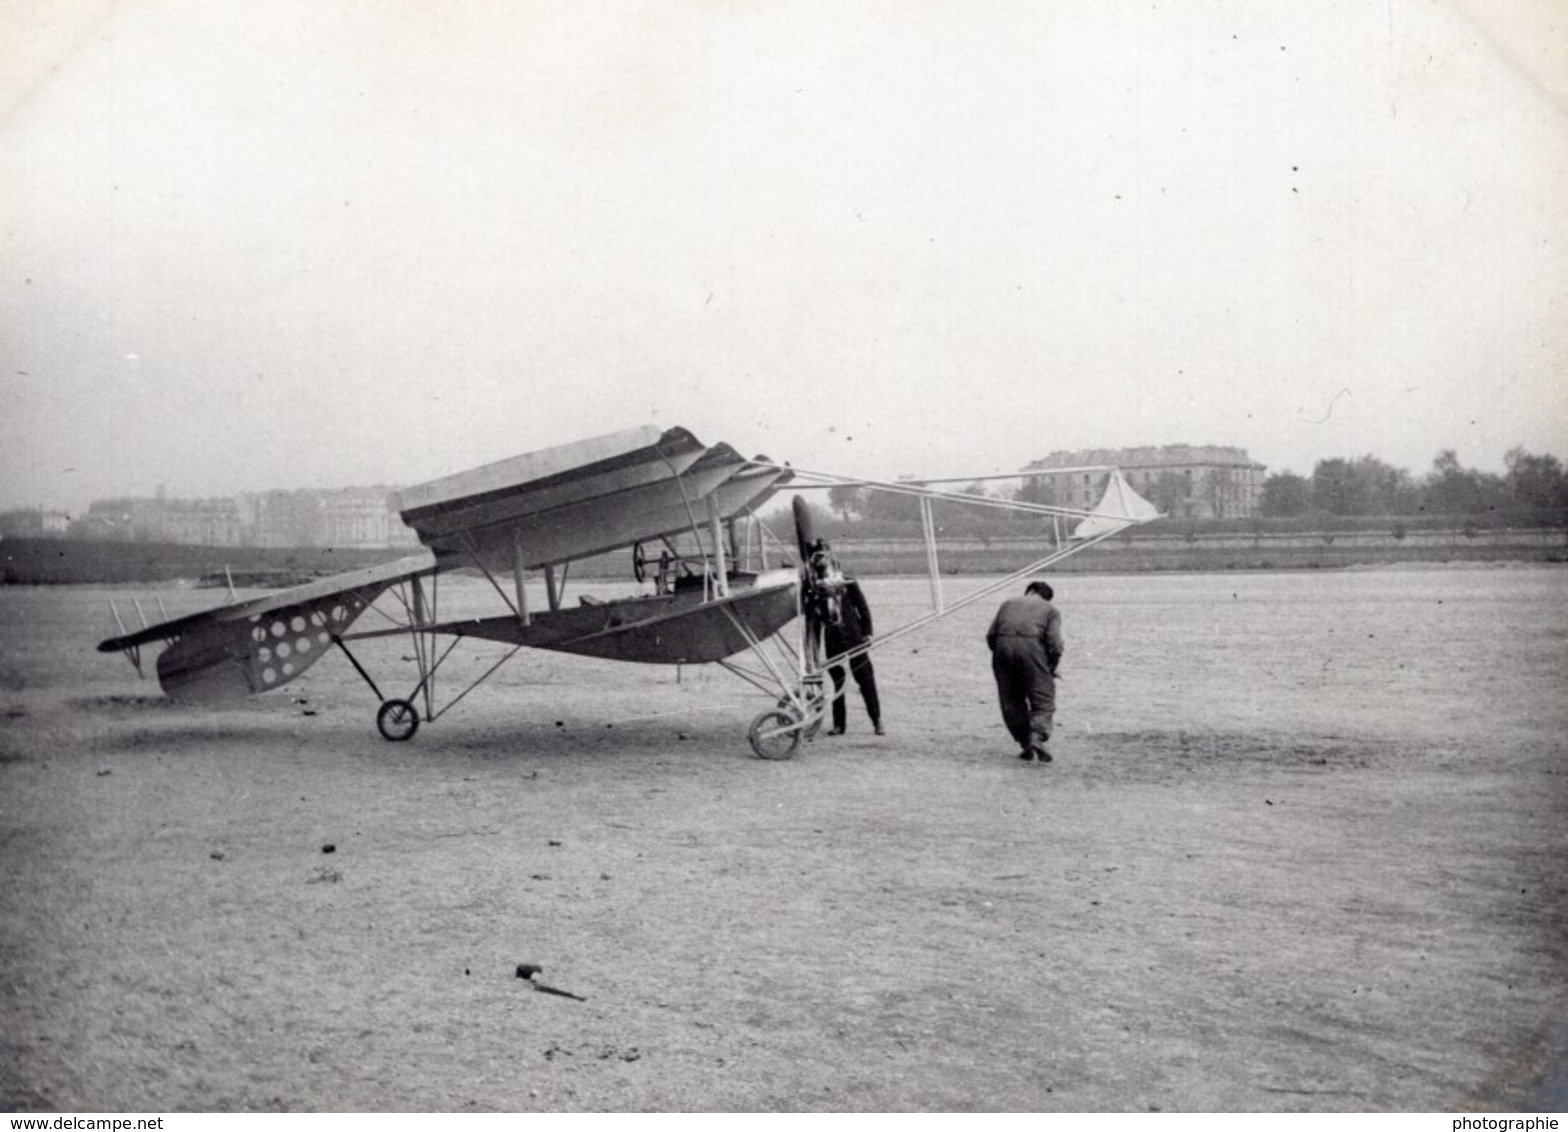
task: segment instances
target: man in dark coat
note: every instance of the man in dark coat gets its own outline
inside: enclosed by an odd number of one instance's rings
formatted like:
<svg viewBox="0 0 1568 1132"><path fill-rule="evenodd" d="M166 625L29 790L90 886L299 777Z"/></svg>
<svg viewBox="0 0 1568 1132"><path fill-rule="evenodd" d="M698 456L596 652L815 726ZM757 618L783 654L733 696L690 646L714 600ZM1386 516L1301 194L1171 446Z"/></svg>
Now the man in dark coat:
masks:
<svg viewBox="0 0 1568 1132"><path fill-rule="evenodd" d="M821 598L819 615L825 656L831 658L866 645L874 635L871 611L857 580L843 571L825 540L818 540L812 555L812 573ZM868 654L861 650L849 659L848 668L858 687L876 735L884 734L873 665ZM840 662L830 668L834 685L831 736L844 734L847 722L844 663Z"/></svg>
<svg viewBox="0 0 1568 1132"><path fill-rule="evenodd" d="M1003 601L986 635L1004 723L1021 748L1020 757L1026 761L1050 762L1052 757L1046 747L1053 728L1056 672L1064 651L1060 613L1051 602L1055 594L1047 582L1030 582L1024 595Z"/></svg>

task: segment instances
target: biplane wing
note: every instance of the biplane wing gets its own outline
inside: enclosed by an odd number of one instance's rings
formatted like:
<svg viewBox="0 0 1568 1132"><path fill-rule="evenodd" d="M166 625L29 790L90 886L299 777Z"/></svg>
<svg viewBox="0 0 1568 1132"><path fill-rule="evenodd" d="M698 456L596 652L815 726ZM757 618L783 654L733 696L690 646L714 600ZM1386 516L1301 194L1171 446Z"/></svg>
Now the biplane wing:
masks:
<svg viewBox="0 0 1568 1132"><path fill-rule="evenodd" d="M705 447L687 430L644 427L517 457L406 490L397 498L401 516L443 567L476 567L494 573L556 565L720 522L760 505L790 478L787 470L747 460L726 443Z"/></svg>

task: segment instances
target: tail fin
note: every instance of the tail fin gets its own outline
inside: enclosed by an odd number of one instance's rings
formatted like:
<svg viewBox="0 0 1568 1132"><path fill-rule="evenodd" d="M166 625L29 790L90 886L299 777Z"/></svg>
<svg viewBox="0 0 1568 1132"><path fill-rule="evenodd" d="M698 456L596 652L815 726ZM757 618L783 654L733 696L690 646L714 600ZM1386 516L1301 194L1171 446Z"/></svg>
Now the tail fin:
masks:
<svg viewBox="0 0 1568 1132"><path fill-rule="evenodd" d="M1127 482L1119 470L1113 470L1110 474L1104 493L1092 513L1075 527L1071 535L1071 540L1080 541L1112 533L1129 526L1162 517L1158 509L1151 503L1139 495Z"/></svg>

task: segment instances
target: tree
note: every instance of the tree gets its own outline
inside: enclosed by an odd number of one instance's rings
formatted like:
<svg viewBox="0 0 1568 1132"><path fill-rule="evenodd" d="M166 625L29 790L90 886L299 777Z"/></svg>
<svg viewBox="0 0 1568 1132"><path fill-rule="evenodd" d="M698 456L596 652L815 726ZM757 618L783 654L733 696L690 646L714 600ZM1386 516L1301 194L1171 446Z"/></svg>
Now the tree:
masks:
<svg viewBox="0 0 1568 1132"><path fill-rule="evenodd" d="M1563 513L1568 511L1568 477L1560 461L1549 455L1534 456L1520 446L1506 452L1504 484L1513 501L1523 507L1552 517L1554 521L1562 521Z"/></svg>
<svg viewBox="0 0 1568 1132"><path fill-rule="evenodd" d="M1332 458L1318 461L1312 476L1312 491L1313 503L1316 508L1334 515L1349 515L1362 513L1364 504L1349 461L1342 458Z"/></svg>
<svg viewBox="0 0 1568 1132"><path fill-rule="evenodd" d="M982 500L988 500L994 498L992 493L981 481L975 481L959 489L959 494ZM987 505L981 504L968 507L967 510L979 514L987 514L992 509Z"/></svg>
<svg viewBox="0 0 1568 1132"><path fill-rule="evenodd" d="M954 501L941 504L946 510L943 517L956 530L971 533L979 532L1002 521L1002 512L984 502L970 504ZM975 481L958 489L958 494L977 500L986 501L997 498L983 482Z"/></svg>
<svg viewBox="0 0 1568 1132"><path fill-rule="evenodd" d="M1319 461L1312 475L1312 503L1315 508L1339 516L1399 514L1413 506L1415 494L1408 472L1390 466L1370 454L1354 460L1334 458Z"/></svg>
<svg viewBox="0 0 1568 1132"><path fill-rule="evenodd" d="M1416 509L1418 492L1408 471L1394 467L1370 455L1366 455L1354 462L1356 473L1364 481L1369 507L1368 514L1385 515L1405 514Z"/></svg>
<svg viewBox="0 0 1568 1132"><path fill-rule="evenodd" d="M1290 472L1282 472L1268 477L1264 480L1259 506L1260 513L1266 517L1286 517L1303 515L1311 509L1312 495L1312 485L1306 478Z"/></svg>
<svg viewBox="0 0 1568 1132"><path fill-rule="evenodd" d="M1444 449L1435 458L1432 472L1426 477L1424 495L1426 509L1439 514L1462 515L1480 514L1506 503L1507 498L1501 477L1463 468L1454 449Z"/></svg>
<svg viewBox="0 0 1568 1132"><path fill-rule="evenodd" d="M919 500L917 496L884 490L868 489L864 494L861 509L862 516L869 520L901 521L920 520Z"/></svg>
<svg viewBox="0 0 1568 1132"><path fill-rule="evenodd" d="M828 497L830 508L838 513L841 519L847 522L851 517L852 512L857 513L863 510L867 492L865 488L852 484L839 484L829 488Z"/></svg>

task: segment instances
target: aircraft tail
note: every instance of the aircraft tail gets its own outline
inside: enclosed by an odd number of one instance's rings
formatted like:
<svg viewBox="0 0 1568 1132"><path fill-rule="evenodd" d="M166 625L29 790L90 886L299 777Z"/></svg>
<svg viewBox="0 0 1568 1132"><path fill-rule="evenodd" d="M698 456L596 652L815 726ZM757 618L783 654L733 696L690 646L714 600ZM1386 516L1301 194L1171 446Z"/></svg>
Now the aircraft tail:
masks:
<svg viewBox="0 0 1568 1132"><path fill-rule="evenodd" d="M275 594L148 625L127 634L116 610L121 636L99 643L99 651L124 653L140 669L140 648L145 644L168 643L155 663L160 685L171 698L189 702L217 702L282 687L314 664L386 588L432 570L428 557L420 556L319 581Z"/></svg>
<svg viewBox="0 0 1568 1132"><path fill-rule="evenodd" d="M1075 527L1070 537L1076 542L1113 533L1129 526L1162 517L1162 512L1133 489L1119 470L1111 470L1104 493L1092 513Z"/></svg>
<svg viewBox="0 0 1568 1132"><path fill-rule="evenodd" d="M228 700L279 687L298 676L332 647L332 633L346 628L353 619L342 605L337 606L341 616L333 623L330 609L311 608L311 604L283 608L269 615L232 621L210 621L186 631L157 657L156 667L161 688L174 700L203 703Z"/></svg>

